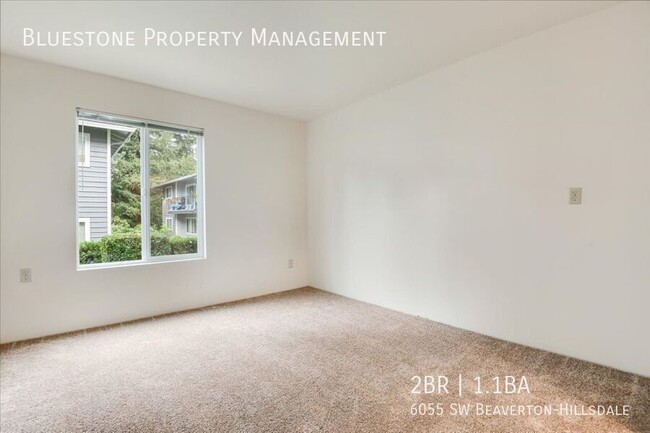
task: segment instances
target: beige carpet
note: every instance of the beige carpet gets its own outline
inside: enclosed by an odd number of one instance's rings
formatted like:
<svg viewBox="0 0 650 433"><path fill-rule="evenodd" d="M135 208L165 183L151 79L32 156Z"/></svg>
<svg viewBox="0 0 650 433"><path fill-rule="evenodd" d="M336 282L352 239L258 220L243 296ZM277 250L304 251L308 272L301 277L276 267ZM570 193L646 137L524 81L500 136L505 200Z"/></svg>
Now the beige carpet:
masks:
<svg viewBox="0 0 650 433"><path fill-rule="evenodd" d="M493 339L312 289L301 289L270 296L32 342L5 345L0 352L0 427L2 432L413 432L475 433L484 432L650 432L650 379ZM558 415L454 416L448 412L455 401L466 404L521 405L631 405L631 416L562 416ZM526 375L531 394L510 395L472 394L472 377L483 375L486 387L495 375ZM458 373L467 378L462 395L412 395L412 375L451 375L450 393ZM444 415L410 415L413 403L442 403Z"/></svg>

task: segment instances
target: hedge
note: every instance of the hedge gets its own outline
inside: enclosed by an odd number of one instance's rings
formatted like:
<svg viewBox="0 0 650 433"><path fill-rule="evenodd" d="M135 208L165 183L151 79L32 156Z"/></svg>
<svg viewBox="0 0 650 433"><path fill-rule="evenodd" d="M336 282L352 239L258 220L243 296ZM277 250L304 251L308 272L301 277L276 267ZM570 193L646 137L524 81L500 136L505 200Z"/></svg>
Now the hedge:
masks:
<svg viewBox="0 0 650 433"><path fill-rule="evenodd" d="M170 242L170 237L165 235L158 232L151 232L151 256L163 256L172 254L172 250Z"/></svg>
<svg viewBox="0 0 650 433"><path fill-rule="evenodd" d="M83 264L102 263L102 253L101 242L81 242L79 246L79 253L80 263Z"/></svg>
<svg viewBox="0 0 650 433"><path fill-rule="evenodd" d="M141 234L132 232L130 233L116 233L103 237L100 241L92 242L82 242L79 246L79 256L80 264L104 263L137 260L141 259ZM151 232L151 252L152 256L159 256L185 254L197 253L197 237L169 236L159 232Z"/></svg>
<svg viewBox="0 0 650 433"><path fill-rule="evenodd" d="M168 239L171 247L172 254L191 254L197 252L197 237L188 237L174 236Z"/></svg>
<svg viewBox="0 0 650 433"><path fill-rule="evenodd" d="M102 257L102 262L117 262L122 261L137 260L141 259L141 237L139 233L126 233L122 234L116 234L103 237L101 241Z"/></svg>

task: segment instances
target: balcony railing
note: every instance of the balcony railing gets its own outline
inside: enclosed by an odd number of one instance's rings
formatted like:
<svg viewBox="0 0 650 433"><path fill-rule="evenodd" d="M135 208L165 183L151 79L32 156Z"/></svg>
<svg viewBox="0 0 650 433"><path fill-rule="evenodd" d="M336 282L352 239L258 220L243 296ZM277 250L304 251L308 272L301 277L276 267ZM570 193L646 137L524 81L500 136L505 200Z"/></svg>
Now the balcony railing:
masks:
<svg viewBox="0 0 650 433"><path fill-rule="evenodd" d="M180 196L178 197L172 197L164 199L163 204L163 208L166 212L171 213L196 213L196 197Z"/></svg>

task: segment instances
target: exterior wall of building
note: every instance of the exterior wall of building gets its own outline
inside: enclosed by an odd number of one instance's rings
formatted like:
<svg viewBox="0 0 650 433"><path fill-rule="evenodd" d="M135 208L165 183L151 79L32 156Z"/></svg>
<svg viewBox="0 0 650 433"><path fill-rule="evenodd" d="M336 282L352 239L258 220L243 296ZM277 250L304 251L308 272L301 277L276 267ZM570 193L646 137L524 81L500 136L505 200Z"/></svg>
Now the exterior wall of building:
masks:
<svg viewBox="0 0 650 433"><path fill-rule="evenodd" d="M110 180L110 149L108 144L107 129L85 127L84 132L90 134L90 149L88 166L78 166L78 199L79 219L87 218L90 224L90 240L95 241L110 233L110 192L108 188Z"/></svg>
<svg viewBox="0 0 650 433"><path fill-rule="evenodd" d="M175 220L176 225L175 229L176 231L176 235L181 236L194 236L197 234L187 232L187 218L196 218L196 214L183 214L181 215L176 215L176 222Z"/></svg>
<svg viewBox="0 0 650 433"><path fill-rule="evenodd" d="M187 186L192 185L196 186L196 177L189 179L177 182L176 183L176 194L181 197L185 197L189 205L192 200L196 201L196 197L192 198L188 197Z"/></svg>

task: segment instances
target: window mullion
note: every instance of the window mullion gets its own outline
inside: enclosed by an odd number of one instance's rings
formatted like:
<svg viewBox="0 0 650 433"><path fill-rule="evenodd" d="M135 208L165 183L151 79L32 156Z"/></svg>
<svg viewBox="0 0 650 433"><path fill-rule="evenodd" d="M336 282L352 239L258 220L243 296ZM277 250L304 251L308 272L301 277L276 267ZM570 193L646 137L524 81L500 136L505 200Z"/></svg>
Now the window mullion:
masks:
<svg viewBox="0 0 650 433"><path fill-rule="evenodd" d="M143 261L147 262L150 258L150 241L149 188L149 136L148 129L146 126L141 129L141 146L140 150L141 158L141 219L141 252Z"/></svg>
<svg viewBox="0 0 650 433"><path fill-rule="evenodd" d="M197 178L196 187L197 203L196 207L197 211L196 217L197 253L205 256L205 211L204 172L204 140L203 136L197 136Z"/></svg>

